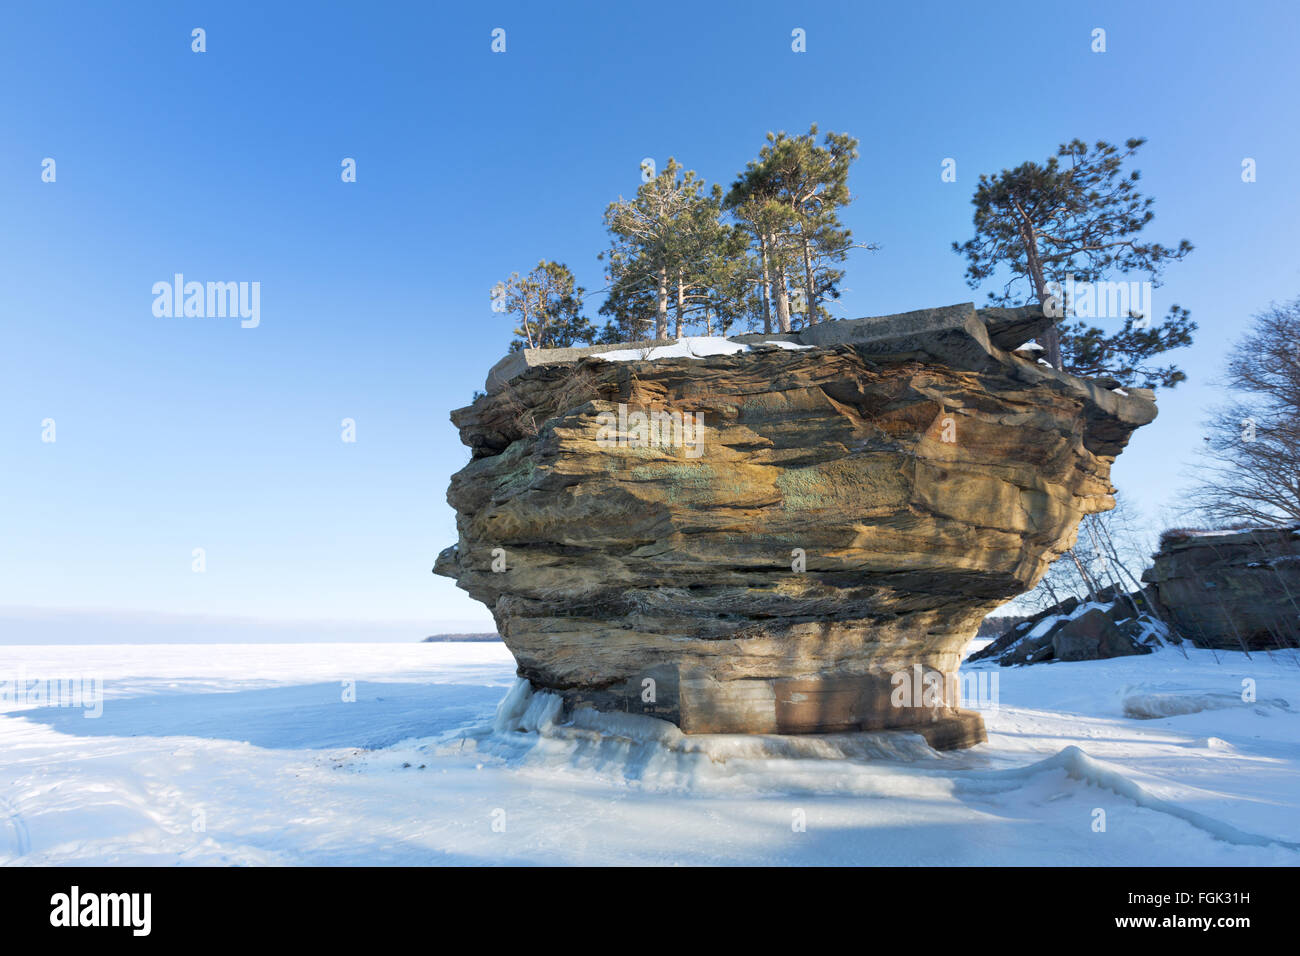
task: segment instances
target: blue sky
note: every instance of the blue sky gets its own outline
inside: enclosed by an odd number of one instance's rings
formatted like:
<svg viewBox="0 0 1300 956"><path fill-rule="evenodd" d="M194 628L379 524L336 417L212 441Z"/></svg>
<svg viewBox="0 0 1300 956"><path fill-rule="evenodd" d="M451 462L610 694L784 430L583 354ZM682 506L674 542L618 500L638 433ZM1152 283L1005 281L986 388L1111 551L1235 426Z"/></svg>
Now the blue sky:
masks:
<svg viewBox="0 0 1300 956"><path fill-rule="evenodd" d="M1255 311L1300 294L1297 96L1300 10L1294 3L1191 3L769 4L75 4L51 2L10 9L0 34L0 329L0 607L401 623L428 630L491 621L483 608L430 571L436 552L456 539L445 486L468 458L448 420L508 347L509 322L489 309L492 283L545 257L567 262L589 289L601 286L602 210L637 187L641 158L674 156L710 181L730 182L772 129L848 131L862 140L846 219L858 238L883 245L850 263L843 314L872 315L976 299L949 244L970 236L970 196L978 174L1049 155L1062 140L1149 138L1137 164L1157 204L1151 237L1197 244L1156 293L1157 315L1177 301L1201 324L1197 345L1177 356L1192 381L1160 396L1161 418L1137 435L1113 472L1118 488L1153 519L1181 499L1224 353ZM244 330L235 319L154 317L152 286L180 271L190 280L261 282L261 325ZM940 182L943 158L957 159L957 183ZM340 181L342 158L357 160L357 183ZM1241 182L1242 158L1257 160L1258 182ZM807 30L807 53L790 51L793 28ZM506 53L489 51L494 27L506 29ZM192 28L206 29L207 52L191 52ZM356 420L357 442L340 441L342 418ZM193 548L206 549L207 572L191 572ZM1107 30L1107 52L1090 51L1095 27ZM57 442L41 442L42 420L55 419ZM56 182L41 182L43 158L56 160Z"/></svg>

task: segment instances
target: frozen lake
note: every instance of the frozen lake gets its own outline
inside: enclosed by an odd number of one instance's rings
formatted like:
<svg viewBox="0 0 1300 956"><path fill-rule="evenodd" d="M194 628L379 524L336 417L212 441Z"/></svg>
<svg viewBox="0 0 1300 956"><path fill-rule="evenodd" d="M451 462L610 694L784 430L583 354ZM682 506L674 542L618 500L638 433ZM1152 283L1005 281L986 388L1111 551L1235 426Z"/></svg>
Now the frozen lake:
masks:
<svg viewBox="0 0 1300 956"><path fill-rule="evenodd" d="M521 864L1295 865L1300 862L1300 668L1295 653L1245 655L1165 648L1152 656L1013 669L979 668L998 677L997 709L985 712L990 741L969 751L863 761L745 755L746 741L716 741L708 754L673 752L644 735L490 732L483 728L514 683L514 662L503 644L80 645L0 647L0 677L12 691L0 708L0 864ZM76 677L101 682L102 706L50 706L49 700L13 699L14 682Z"/></svg>

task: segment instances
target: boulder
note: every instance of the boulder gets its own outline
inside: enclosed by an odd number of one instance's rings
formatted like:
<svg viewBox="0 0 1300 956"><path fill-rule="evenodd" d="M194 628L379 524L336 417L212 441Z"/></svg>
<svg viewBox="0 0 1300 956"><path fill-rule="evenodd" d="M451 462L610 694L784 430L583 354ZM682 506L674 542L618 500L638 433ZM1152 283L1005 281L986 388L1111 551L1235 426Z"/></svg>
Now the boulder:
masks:
<svg viewBox="0 0 1300 956"><path fill-rule="evenodd" d="M1143 577L1171 625L1198 647L1248 651L1300 646L1300 526L1279 528L1260 528L1226 532L1171 531L1162 536L1160 548Z"/></svg>
<svg viewBox="0 0 1300 956"><path fill-rule="evenodd" d="M1081 606L1080 600L1073 596L1016 624L983 648L966 658L971 663L992 659L1003 666L1045 662L1091 660L1147 653L1164 642L1178 643L1179 639L1157 615L1150 596L1144 590L1126 594L1112 585L1098 592L1096 601Z"/></svg>
<svg viewBox="0 0 1300 956"><path fill-rule="evenodd" d="M800 332L697 344L701 357L654 358L654 342L618 349L525 350L495 365L484 396L451 414L472 461L452 478L447 498L457 514L458 542L440 554L435 569L489 607L523 677L562 696L567 707L647 714L671 721L687 733L825 733L903 729L924 733L934 746L966 747L984 738L980 717L958 708L953 690L963 647L987 612L1036 583L1050 563L1073 544L1081 516L1113 507L1109 469L1135 429L1156 417L1154 402L1110 391L1009 352L1043 324L1030 310L978 310L967 304L900 315L824 323ZM915 674L943 689L939 695L903 694Z"/></svg>
<svg viewBox="0 0 1300 956"><path fill-rule="evenodd" d="M1061 661L1076 661L1104 659L1137 654L1150 653L1150 648L1139 644L1118 628L1104 609L1093 608L1066 621L1054 631L1051 639L1055 659Z"/></svg>

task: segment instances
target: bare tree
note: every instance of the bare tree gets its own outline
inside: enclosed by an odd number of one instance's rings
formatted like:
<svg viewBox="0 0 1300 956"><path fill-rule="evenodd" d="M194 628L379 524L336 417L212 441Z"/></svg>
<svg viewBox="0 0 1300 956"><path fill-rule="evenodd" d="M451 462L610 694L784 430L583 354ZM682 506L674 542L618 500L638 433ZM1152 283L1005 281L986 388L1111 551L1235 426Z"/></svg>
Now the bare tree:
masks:
<svg viewBox="0 0 1300 956"><path fill-rule="evenodd" d="M1225 382L1233 397L1229 403L1215 410L1206 425L1205 459L1189 504L1207 520L1216 524L1287 525L1300 520L1300 298L1255 315L1253 328L1230 351Z"/></svg>
<svg viewBox="0 0 1300 956"><path fill-rule="evenodd" d="M1144 589L1140 579L1154 545L1136 512L1121 496L1117 496L1115 509L1086 516L1081 521L1075 545L1053 564L1036 587L1015 599L1010 607L1019 613L1031 613L1047 609L1069 598L1096 600L1104 590L1118 597ZM1150 610L1143 606L1140 611L1145 613Z"/></svg>

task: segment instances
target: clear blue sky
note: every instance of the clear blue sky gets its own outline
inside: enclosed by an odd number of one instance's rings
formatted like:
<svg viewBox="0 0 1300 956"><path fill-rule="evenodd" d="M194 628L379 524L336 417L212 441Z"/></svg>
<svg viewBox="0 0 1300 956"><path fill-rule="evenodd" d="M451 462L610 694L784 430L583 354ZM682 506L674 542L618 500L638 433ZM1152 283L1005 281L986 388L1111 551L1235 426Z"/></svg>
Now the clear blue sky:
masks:
<svg viewBox="0 0 1300 956"><path fill-rule="evenodd" d="M1150 236L1198 246L1157 291L1157 315L1177 301L1201 324L1197 346L1177 356L1193 380L1160 398L1161 418L1138 434L1113 475L1121 490L1152 515L1180 497L1224 352L1255 310L1300 294L1297 181L1300 6L1290 2L1211 3L479 4L46 3L11 6L0 30L0 208L0 606L439 623L489 619L484 609L430 571L436 552L456 539L445 486L469 457L448 421L508 346L509 324L488 306L491 284L546 257L567 262L589 289L601 286L602 209L638 187L640 159L673 157L725 186L774 129L848 131L862 140L847 223L883 250L852 261L843 302L849 317L976 299L949 244L970 235L970 196L978 173L1048 156L1063 139L1149 137L1138 164L1158 205ZM151 287L179 272L191 279L261 282L261 327L243 330L236 319L153 317ZM358 183L340 182L342 158L357 159ZM490 52L492 28L507 29L507 53ZM807 54L790 52L793 28L807 30ZM956 158L958 182L940 182L943 158ZM207 573L190 572L194 547L207 549ZM1257 160L1258 182L1241 182L1242 158ZM341 419L356 419L357 443L340 441ZM192 28L206 29L207 53L191 52ZM1107 53L1090 51L1093 28L1107 30ZM57 182L41 182L43 158L56 159ZM40 441L45 418L56 420L57 442Z"/></svg>

